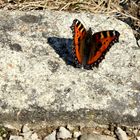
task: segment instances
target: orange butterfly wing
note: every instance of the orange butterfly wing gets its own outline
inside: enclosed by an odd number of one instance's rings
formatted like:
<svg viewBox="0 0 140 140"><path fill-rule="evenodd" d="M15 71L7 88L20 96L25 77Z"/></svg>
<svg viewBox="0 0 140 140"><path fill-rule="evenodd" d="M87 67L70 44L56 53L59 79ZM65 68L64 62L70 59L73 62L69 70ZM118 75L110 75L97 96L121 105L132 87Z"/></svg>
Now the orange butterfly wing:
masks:
<svg viewBox="0 0 140 140"><path fill-rule="evenodd" d="M118 31L112 30L108 30L110 31L106 31L98 32L94 34L93 34L92 38L92 42L94 42L92 47L91 48L91 54L90 56L87 64L90 65L94 65L92 64L98 65L98 63L100 63L104 57L106 53L114 43L118 42L118 40L120 33ZM94 54L92 53L94 50Z"/></svg>

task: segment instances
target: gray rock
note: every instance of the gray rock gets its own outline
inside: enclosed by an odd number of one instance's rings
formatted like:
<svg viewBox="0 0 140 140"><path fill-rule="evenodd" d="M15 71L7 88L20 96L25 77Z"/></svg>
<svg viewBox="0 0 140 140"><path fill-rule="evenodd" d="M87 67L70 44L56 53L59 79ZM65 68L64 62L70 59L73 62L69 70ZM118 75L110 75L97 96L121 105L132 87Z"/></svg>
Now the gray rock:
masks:
<svg viewBox="0 0 140 140"><path fill-rule="evenodd" d="M80 132L82 131L74 131L73 136L75 138L76 138L80 137L82 133Z"/></svg>
<svg viewBox="0 0 140 140"><path fill-rule="evenodd" d="M22 136L11 135L9 139L10 140L24 140Z"/></svg>
<svg viewBox="0 0 140 140"><path fill-rule="evenodd" d="M34 125L40 124L46 122L54 125L57 124L66 124L70 122L72 124L82 124L90 126L93 126L93 123L107 124L111 122L128 125L136 125L140 124L140 60L140 51L136 43L132 30L129 26L113 17L109 17L104 15L95 15L88 13L74 13L45 11L31 11L27 12L11 11L10 12L2 10L0 12L0 39L0 90L0 120L5 122L14 123L29 123L34 122ZM114 44L101 63L100 63L99 68L95 68L92 70L87 70L76 68L72 65L73 59L71 54L72 34L70 27L74 18L78 18L84 24L86 28L91 27L94 32L105 30L115 29L120 32L120 39L119 43Z"/></svg>
<svg viewBox="0 0 140 140"><path fill-rule="evenodd" d="M116 134L119 140L128 140L128 138L125 131L124 131L119 127L117 127Z"/></svg>
<svg viewBox="0 0 140 140"><path fill-rule="evenodd" d="M58 132L57 133L57 139L65 139L72 138L72 134L69 132L71 131L69 131L65 128L64 127L60 127Z"/></svg>
<svg viewBox="0 0 140 140"><path fill-rule="evenodd" d="M80 139L81 140L116 140L116 139L110 136L101 135L95 134L85 134L81 136Z"/></svg>
<svg viewBox="0 0 140 140"><path fill-rule="evenodd" d="M37 133L32 133L31 137L28 139L33 140L40 140L38 137Z"/></svg>
<svg viewBox="0 0 140 140"><path fill-rule="evenodd" d="M27 124L25 124L22 129L22 132L25 133L30 132L31 131Z"/></svg>
<svg viewBox="0 0 140 140"><path fill-rule="evenodd" d="M140 46L140 38L138 41L138 45Z"/></svg>
<svg viewBox="0 0 140 140"><path fill-rule="evenodd" d="M43 139L44 140L56 140L56 130L54 131Z"/></svg>
<svg viewBox="0 0 140 140"><path fill-rule="evenodd" d="M38 137L37 133L36 133L33 131L31 131L27 124L23 126L21 135L23 136L25 140L29 140L27 139L32 140L39 140Z"/></svg>
<svg viewBox="0 0 140 140"><path fill-rule="evenodd" d="M67 127L68 130L73 131L74 129L74 127L72 125L68 124Z"/></svg>

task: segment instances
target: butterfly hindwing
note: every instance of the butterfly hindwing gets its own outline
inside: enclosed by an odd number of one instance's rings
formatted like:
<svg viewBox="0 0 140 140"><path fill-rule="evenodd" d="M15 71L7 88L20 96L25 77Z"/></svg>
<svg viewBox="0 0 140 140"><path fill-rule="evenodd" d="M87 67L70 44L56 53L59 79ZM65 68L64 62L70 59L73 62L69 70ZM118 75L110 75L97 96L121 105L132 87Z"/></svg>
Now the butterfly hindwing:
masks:
<svg viewBox="0 0 140 140"><path fill-rule="evenodd" d="M94 54L95 55L90 55L89 62L88 60L88 65L98 65L102 60L107 52L114 43L118 42L118 40L120 33L117 31L113 30L110 30L106 31L98 32L94 34L93 33L92 40L94 42L95 42L93 47L92 45L93 50L95 51Z"/></svg>

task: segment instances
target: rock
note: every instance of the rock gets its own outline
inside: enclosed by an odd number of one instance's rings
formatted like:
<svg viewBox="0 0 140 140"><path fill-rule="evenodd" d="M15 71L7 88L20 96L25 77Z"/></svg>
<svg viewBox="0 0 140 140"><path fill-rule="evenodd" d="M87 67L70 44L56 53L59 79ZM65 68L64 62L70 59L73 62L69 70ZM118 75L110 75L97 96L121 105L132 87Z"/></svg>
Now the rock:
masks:
<svg viewBox="0 0 140 140"><path fill-rule="evenodd" d="M26 139L29 140L27 139L34 140L39 140L38 137L38 135L37 134L32 132L33 131L28 131L30 132L22 133L22 134L25 140Z"/></svg>
<svg viewBox="0 0 140 140"><path fill-rule="evenodd" d="M4 127L10 129L15 129L16 131L17 128L10 124L4 124Z"/></svg>
<svg viewBox="0 0 140 140"><path fill-rule="evenodd" d="M58 132L57 133L57 139L63 139L72 138L72 134L69 132L71 131L69 131L65 128L64 127L60 127Z"/></svg>
<svg viewBox="0 0 140 140"><path fill-rule="evenodd" d="M32 131L28 131L30 132L22 133L21 134L24 138L25 139L31 139L33 131L32 133Z"/></svg>
<svg viewBox="0 0 140 140"><path fill-rule="evenodd" d="M18 125L27 123L37 125L41 123L48 122L52 125L72 123L70 124L91 126L95 123L106 124L111 123L115 124L140 125L140 104L139 100L140 96L140 52L131 28L126 24L116 19L112 16L103 15L103 14L78 13L58 12L45 10L41 11L36 11L22 12L14 10L15 11L8 11L0 10L0 36L0 103L0 115L1 122L15 123L20 122ZM104 60L100 64L98 68L94 67L93 70L87 70L74 67L73 63L72 48L72 33L70 26L75 18L78 18L84 25L87 29L91 27L94 33L99 31L115 29L120 32L119 42L114 44L106 55Z"/></svg>
<svg viewBox="0 0 140 140"><path fill-rule="evenodd" d="M74 128L72 125L68 124L67 127L67 129L71 131L75 129Z"/></svg>
<svg viewBox="0 0 140 140"><path fill-rule="evenodd" d="M140 48L140 38L137 42Z"/></svg>
<svg viewBox="0 0 140 140"><path fill-rule="evenodd" d="M81 140L116 140L116 139L110 136L101 135L95 134L85 134L81 136L80 139Z"/></svg>
<svg viewBox="0 0 140 140"><path fill-rule="evenodd" d="M140 140L140 137L137 137L137 140Z"/></svg>
<svg viewBox="0 0 140 140"><path fill-rule="evenodd" d="M120 140L128 140L128 138L125 131L124 131L119 127L117 127L116 134L119 139Z"/></svg>
<svg viewBox="0 0 140 140"><path fill-rule="evenodd" d="M56 130L54 131L43 139L44 140L56 140Z"/></svg>
<svg viewBox="0 0 140 140"><path fill-rule="evenodd" d="M79 138L77 137L81 136L82 133L79 131L78 132L74 132L73 135L74 138Z"/></svg>
<svg viewBox="0 0 140 140"><path fill-rule="evenodd" d="M4 140L3 139L0 135L0 140Z"/></svg>
<svg viewBox="0 0 140 140"><path fill-rule="evenodd" d="M133 130L132 134L133 132L133 135L137 136L139 131L140 130L136 129L134 130Z"/></svg>
<svg viewBox="0 0 140 140"><path fill-rule="evenodd" d="M24 140L22 136L19 136L11 135L9 139L10 140Z"/></svg>
<svg viewBox="0 0 140 140"><path fill-rule="evenodd" d="M29 127L28 128L28 124L25 124L22 129L22 132L25 133L30 132L31 131Z"/></svg>
<svg viewBox="0 0 140 140"><path fill-rule="evenodd" d="M29 140L27 139L32 140L39 140L37 134L35 132L31 131L27 124L23 126L21 135L25 138L23 139L26 139Z"/></svg>
<svg viewBox="0 0 140 140"><path fill-rule="evenodd" d="M29 140L39 140L37 133L33 133L31 136L31 139Z"/></svg>

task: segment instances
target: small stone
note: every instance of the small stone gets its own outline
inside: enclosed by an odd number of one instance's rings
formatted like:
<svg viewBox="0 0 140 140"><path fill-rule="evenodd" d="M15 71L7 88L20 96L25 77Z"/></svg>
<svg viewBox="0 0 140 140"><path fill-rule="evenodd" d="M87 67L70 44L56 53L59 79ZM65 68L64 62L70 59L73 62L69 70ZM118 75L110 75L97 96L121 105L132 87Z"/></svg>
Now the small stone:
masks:
<svg viewBox="0 0 140 140"><path fill-rule="evenodd" d="M0 136L0 140L3 140L2 136L1 138Z"/></svg>
<svg viewBox="0 0 140 140"><path fill-rule="evenodd" d="M22 136L19 136L11 135L9 139L10 140L24 140Z"/></svg>
<svg viewBox="0 0 140 140"><path fill-rule="evenodd" d="M17 128L9 124L4 124L4 128L5 127L9 129L15 129L16 131Z"/></svg>
<svg viewBox="0 0 140 140"><path fill-rule="evenodd" d="M74 138L79 138L77 137L81 136L81 132L79 130L78 132L74 132L73 135Z"/></svg>
<svg viewBox="0 0 140 140"><path fill-rule="evenodd" d="M72 138L72 134L69 132L71 131L69 131L65 128L64 127L60 127L58 132L57 135L58 140L59 139L63 139Z"/></svg>
<svg viewBox="0 0 140 140"><path fill-rule="evenodd" d="M32 134L32 131L28 131L30 132L22 133L20 134L25 138L23 139L27 139L31 138Z"/></svg>
<svg viewBox="0 0 140 140"><path fill-rule="evenodd" d="M140 39L137 41L139 46L140 46Z"/></svg>
<svg viewBox="0 0 140 140"><path fill-rule="evenodd" d="M25 140L26 139L29 140L27 139L32 140L38 140L38 138L37 134L32 131L28 131L30 132L22 133L22 134Z"/></svg>
<svg viewBox="0 0 140 140"><path fill-rule="evenodd" d="M67 125L67 129L71 131L74 130L74 127L69 124Z"/></svg>
<svg viewBox="0 0 140 140"><path fill-rule="evenodd" d="M22 128L22 132L25 133L30 131L30 127L29 129L28 124L25 124Z"/></svg>
<svg viewBox="0 0 140 140"><path fill-rule="evenodd" d="M140 137L137 137L137 140L140 140Z"/></svg>
<svg viewBox="0 0 140 140"><path fill-rule="evenodd" d="M44 140L56 140L56 130L54 131L43 139Z"/></svg>
<svg viewBox="0 0 140 140"><path fill-rule="evenodd" d="M128 129L128 127L125 131L127 135L127 136L132 137L133 137L135 133L134 132L132 129Z"/></svg>
<svg viewBox="0 0 140 140"><path fill-rule="evenodd" d="M110 136L103 135L93 134L85 134L81 136L80 139L81 140L116 140L116 139Z"/></svg>
<svg viewBox="0 0 140 140"><path fill-rule="evenodd" d="M27 124L23 126L21 135L25 138L23 139L26 139L29 140L27 139L32 140L38 140L38 138L37 134L30 130L30 127L29 129L28 124Z"/></svg>
<svg viewBox="0 0 140 140"><path fill-rule="evenodd" d="M38 137L37 133L33 133L31 136L31 140L39 140Z"/></svg>
<svg viewBox="0 0 140 140"><path fill-rule="evenodd" d="M120 140L128 140L128 138L125 131L124 131L119 127L118 126L116 131L115 131L117 136L119 139Z"/></svg>
<svg viewBox="0 0 140 140"><path fill-rule="evenodd" d="M110 131L106 129L106 130L103 131L103 134L107 135L111 135L111 131Z"/></svg>
<svg viewBox="0 0 140 140"><path fill-rule="evenodd" d="M138 129L134 129L136 130L133 130L133 132L136 136L138 133Z"/></svg>

